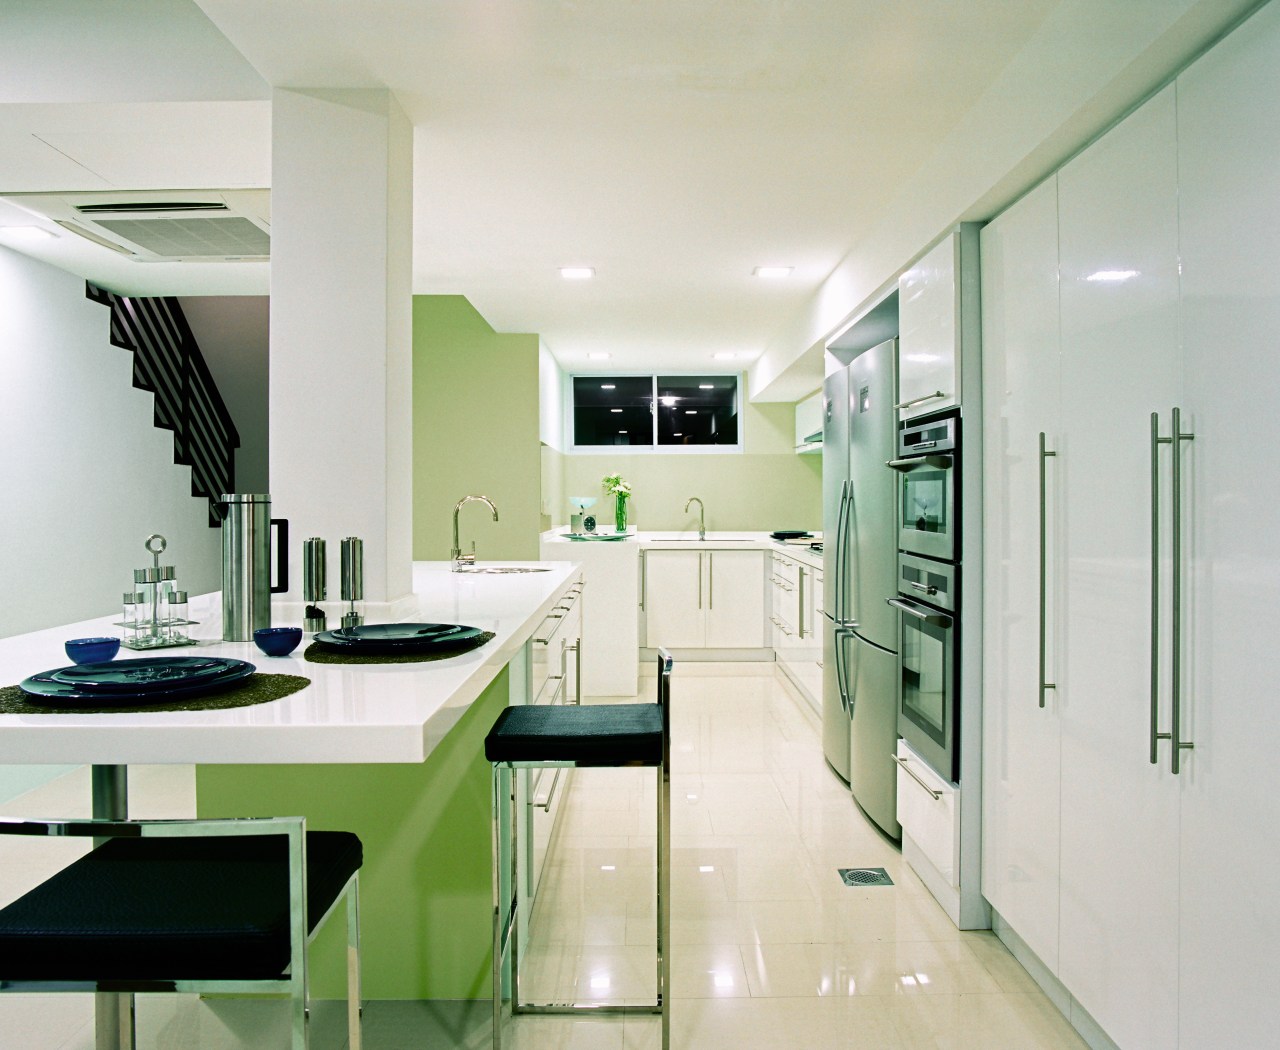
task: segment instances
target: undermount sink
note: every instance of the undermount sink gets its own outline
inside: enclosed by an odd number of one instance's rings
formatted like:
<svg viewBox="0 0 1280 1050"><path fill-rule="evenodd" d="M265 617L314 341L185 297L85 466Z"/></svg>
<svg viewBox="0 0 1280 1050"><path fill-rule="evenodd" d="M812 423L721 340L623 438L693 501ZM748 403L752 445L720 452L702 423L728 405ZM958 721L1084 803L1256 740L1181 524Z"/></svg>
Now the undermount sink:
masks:
<svg viewBox="0 0 1280 1050"><path fill-rule="evenodd" d="M512 574L542 572L552 571L549 567L518 566L467 566L454 570L460 573L485 574Z"/></svg>

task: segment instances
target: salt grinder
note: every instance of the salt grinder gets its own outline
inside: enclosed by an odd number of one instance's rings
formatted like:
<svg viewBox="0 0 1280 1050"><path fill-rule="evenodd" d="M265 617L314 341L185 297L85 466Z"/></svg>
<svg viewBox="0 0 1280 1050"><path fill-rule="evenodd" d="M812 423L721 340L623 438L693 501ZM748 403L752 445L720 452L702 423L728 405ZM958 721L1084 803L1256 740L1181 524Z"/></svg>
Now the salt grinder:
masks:
<svg viewBox="0 0 1280 1050"><path fill-rule="evenodd" d="M363 544L361 539L354 537L346 537L341 540L341 600L349 604L342 617L342 628L351 628L363 625L364 616L357 610L356 603L363 601Z"/></svg>
<svg viewBox="0 0 1280 1050"><path fill-rule="evenodd" d="M327 573L326 542L323 538L313 537L303 541L303 597L305 604L303 629L308 635L327 630L327 615L319 603L325 601L327 596Z"/></svg>

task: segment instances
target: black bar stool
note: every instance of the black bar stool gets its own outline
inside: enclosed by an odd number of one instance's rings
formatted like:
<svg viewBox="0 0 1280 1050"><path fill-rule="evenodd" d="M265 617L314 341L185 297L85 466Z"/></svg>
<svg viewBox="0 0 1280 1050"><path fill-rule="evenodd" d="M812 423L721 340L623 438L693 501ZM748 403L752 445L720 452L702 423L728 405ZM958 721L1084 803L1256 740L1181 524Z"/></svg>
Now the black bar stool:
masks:
<svg viewBox="0 0 1280 1050"><path fill-rule="evenodd" d="M94 838L100 845L0 911L0 992L185 992L289 996L292 1050L305 1050L308 1044L308 947L318 927L345 899L348 937L348 1039L351 1050L361 1046L358 881L364 855L359 837L345 831L307 831L302 817L197 820L0 820L0 834ZM129 1050L135 1045L132 1010L126 1008L110 1041Z"/></svg>
<svg viewBox="0 0 1280 1050"><path fill-rule="evenodd" d="M663 1050L670 1046L670 902L670 717L669 696L672 658L663 648L658 650L657 703L651 704L564 706L509 706L499 716L485 741L485 756L493 765L493 1046L500 1050L507 953L513 958L511 984L512 1014L661 1014ZM517 860L515 786L514 770L551 767L628 767L657 767L657 992L655 1002L628 1006L588 1002L535 1004L522 1001L520 991L518 928L520 867ZM503 847L508 855L504 871Z"/></svg>

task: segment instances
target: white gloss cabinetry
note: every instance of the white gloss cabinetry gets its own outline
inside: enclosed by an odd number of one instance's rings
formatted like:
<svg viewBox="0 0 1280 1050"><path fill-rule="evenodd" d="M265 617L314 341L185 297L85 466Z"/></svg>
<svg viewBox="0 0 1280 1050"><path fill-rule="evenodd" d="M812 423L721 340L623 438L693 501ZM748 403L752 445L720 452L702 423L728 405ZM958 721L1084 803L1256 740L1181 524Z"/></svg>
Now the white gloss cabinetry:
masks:
<svg viewBox="0 0 1280 1050"><path fill-rule="evenodd" d="M1271 891L1280 862L1280 803L1262 775L1280 749L1280 721L1271 713L1268 688L1278 670L1270 611L1280 607L1280 545L1273 512L1280 500L1280 453L1262 430L1280 390L1280 360L1274 352L1280 288L1272 260L1280 231L1280 113L1280 4L1264 9L1057 174L1057 224L1050 215L1051 180L997 219L984 234L986 544L984 889L997 911L1105 1033L1124 1050L1264 1046L1275 1042L1272 975L1280 973L1280 897ZM1039 676L1039 432L1047 434L1045 668ZM1054 324L1060 339L1060 398L1053 405ZM1057 949L1054 953L1054 853L1057 857ZM1059 282L1056 302L1048 263L1056 250ZM1061 813L1055 850L1052 814Z"/></svg>
<svg viewBox="0 0 1280 1050"><path fill-rule="evenodd" d="M895 757L896 766L897 815L903 830L903 856L918 870L921 865L916 857L923 857L949 887L956 891L960 882L960 788L937 774L904 740L898 739Z"/></svg>
<svg viewBox="0 0 1280 1050"><path fill-rule="evenodd" d="M821 638L815 618L821 608L822 570L775 551L766 554L765 570L771 597L771 611L769 615L770 641L779 667L816 711L820 711L822 691Z"/></svg>
<svg viewBox="0 0 1280 1050"><path fill-rule="evenodd" d="M795 403L795 448L797 453L820 453L822 449L823 429L823 416L822 393L819 391L805 400Z"/></svg>
<svg viewBox="0 0 1280 1050"><path fill-rule="evenodd" d="M957 227L899 277L898 412L902 420L962 404L962 363L964 345L977 339L980 328L980 300L977 276L977 224L969 223Z"/></svg>
<svg viewBox="0 0 1280 1050"><path fill-rule="evenodd" d="M1178 794L1167 765L1149 763L1151 586L1151 412L1159 411L1166 427L1180 390L1178 311L1177 177L1175 91L1170 85L1059 172L1059 237L1063 431L1053 466L1061 483L1063 532L1055 547L1064 560L1063 619L1054 636L1064 642L1056 693L1062 738L1061 895L1059 977L1111 1037L1126 1050L1163 1050L1177 1043L1177 908ZM1169 454L1161 452L1161 475L1168 478Z"/></svg>
<svg viewBox="0 0 1280 1050"><path fill-rule="evenodd" d="M1053 582L1062 579L1058 542L1063 505L1055 452L1061 441L1057 179L1053 176L983 229L981 237L986 455L984 478L984 697L982 883L985 897L1054 973L1058 967L1061 760L1058 693L1041 685L1056 682L1056 649L1049 644L1061 619Z"/></svg>
<svg viewBox="0 0 1280 1050"><path fill-rule="evenodd" d="M570 588L543 621L530 641L531 678L529 695L533 704L581 704L582 582L580 578ZM539 884L551 840L560 817L572 772L568 767L527 770L528 781L526 801L529 830L526 840L530 851L528 862L522 865L529 880L522 893L532 902Z"/></svg>
<svg viewBox="0 0 1280 1050"><path fill-rule="evenodd" d="M1183 364L1183 425L1195 438L1185 444L1185 530L1182 736L1195 746L1182 754L1180 823L1179 1034L1182 1047L1263 1047L1276 1041L1274 975L1280 974L1280 900L1275 891L1280 862L1280 796L1269 781L1280 747L1280 723L1273 704L1277 674L1275 611L1280 609L1280 445L1266 428L1280 401L1280 356L1276 351L1280 303L1280 162L1280 5L1270 4L1190 69L1177 81ZM1161 743L1161 768L1169 767L1168 744Z"/></svg>
<svg viewBox="0 0 1280 1050"><path fill-rule="evenodd" d="M674 550L652 549L642 552L642 601L645 614L646 646L672 649L699 648L755 649L765 646L763 573L765 552L758 550Z"/></svg>

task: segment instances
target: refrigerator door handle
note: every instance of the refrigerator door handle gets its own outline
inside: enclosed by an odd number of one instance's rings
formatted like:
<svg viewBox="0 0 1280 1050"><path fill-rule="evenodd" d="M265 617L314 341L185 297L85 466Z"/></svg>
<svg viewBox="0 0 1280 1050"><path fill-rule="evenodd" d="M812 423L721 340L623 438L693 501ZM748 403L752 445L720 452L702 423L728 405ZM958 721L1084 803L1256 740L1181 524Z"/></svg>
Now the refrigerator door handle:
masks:
<svg viewBox="0 0 1280 1050"><path fill-rule="evenodd" d="M844 528L849 482L847 478L842 484L836 525L835 546L835 584L832 611L834 620L838 623L843 623L845 618L843 587L842 583L844 576L843 566L844 562Z"/></svg>
<svg viewBox="0 0 1280 1050"><path fill-rule="evenodd" d="M840 697L842 709L847 713L849 709L848 692L846 681L845 666L842 658L843 646L843 637L847 632L837 626L834 630L834 651L836 682Z"/></svg>

